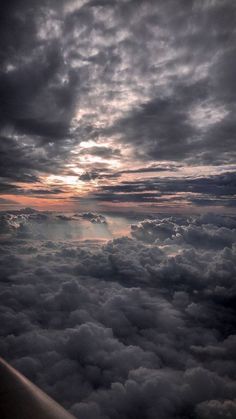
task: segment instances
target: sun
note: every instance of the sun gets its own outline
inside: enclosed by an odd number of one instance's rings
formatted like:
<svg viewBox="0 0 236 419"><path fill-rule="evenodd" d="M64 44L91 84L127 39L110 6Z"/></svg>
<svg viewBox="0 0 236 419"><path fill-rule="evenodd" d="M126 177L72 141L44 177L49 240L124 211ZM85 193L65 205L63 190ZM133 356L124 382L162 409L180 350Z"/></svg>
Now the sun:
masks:
<svg viewBox="0 0 236 419"><path fill-rule="evenodd" d="M46 183L50 185L52 184L56 184L60 185L64 184L65 185L71 185L76 186L78 182L78 176L76 175L59 175L61 176L55 175L51 175L46 178Z"/></svg>

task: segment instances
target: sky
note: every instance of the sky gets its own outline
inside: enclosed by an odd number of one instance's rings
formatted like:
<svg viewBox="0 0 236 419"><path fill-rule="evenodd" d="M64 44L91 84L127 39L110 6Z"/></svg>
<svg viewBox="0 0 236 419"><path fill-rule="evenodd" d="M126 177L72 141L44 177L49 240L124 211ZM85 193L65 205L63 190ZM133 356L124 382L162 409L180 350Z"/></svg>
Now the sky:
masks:
<svg viewBox="0 0 236 419"><path fill-rule="evenodd" d="M235 132L235 73L236 69L235 40L236 5L230 0L89 0L42 0L14 0L1 2L0 9L0 124L1 128L0 147L0 206L1 210L28 207L45 210L117 212L195 213L212 212L233 214L235 204Z"/></svg>
<svg viewBox="0 0 236 419"><path fill-rule="evenodd" d="M229 0L4 0L0 2L0 177L0 355L18 370L79 419L235 419L236 415L236 283L236 216L235 212L236 180L235 140L236 82L236 1Z"/></svg>

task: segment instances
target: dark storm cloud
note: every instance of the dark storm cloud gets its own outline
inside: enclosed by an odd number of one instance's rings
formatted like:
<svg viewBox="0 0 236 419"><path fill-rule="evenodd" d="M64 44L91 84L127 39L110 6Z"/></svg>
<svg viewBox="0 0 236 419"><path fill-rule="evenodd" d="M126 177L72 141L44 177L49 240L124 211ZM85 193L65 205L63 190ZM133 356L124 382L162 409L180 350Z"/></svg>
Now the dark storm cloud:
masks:
<svg viewBox="0 0 236 419"><path fill-rule="evenodd" d="M153 157L159 160L176 160L186 158L192 151L192 147L187 140L194 136L194 129L188 121L184 111L178 102L178 96L177 97L168 99L156 99L140 106L140 110L135 111L131 111L131 115L120 120L114 128L118 132L124 133L124 140L134 143L134 147L137 147L137 154L141 157L149 159ZM188 102L185 108L189 108Z"/></svg>
<svg viewBox="0 0 236 419"><path fill-rule="evenodd" d="M85 172L79 176L79 180L86 182L89 181L99 178L101 176L103 176L98 173L99 172L92 171L90 172Z"/></svg>
<svg viewBox="0 0 236 419"><path fill-rule="evenodd" d="M158 172L173 171L177 171L179 168L179 166L175 165L169 165L163 166L153 165L151 166L143 167L135 169L129 169L118 172L118 174L130 174L147 173Z"/></svg>
<svg viewBox="0 0 236 419"><path fill-rule="evenodd" d="M156 178L127 182L129 181L124 181L120 184L103 186L101 190L112 192L129 192L152 191L158 191L167 193L174 192L189 192L218 195L234 195L236 192L236 173L232 172L222 174L196 178Z"/></svg>
<svg viewBox="0 0 236 419"><path fill-rule="evenodd" d="M194 86L184 104L184 92L176 90L173 96L164 99L158 98L143 104L138 109L131 111L130 115L119 120L110 132L121 134L123 141L132 143L136 151L136 157L143 158L149 160L152 158L159 160L187 160L193 163L198 163L217 164L221 163L234 162L235 156L235 139L236 127L234 121L234 109L223 121L218 122L206 129L196 127L190 119L189 110L196 100L195 93L200 87ZM203 102L208 99L206 97L201 99Z"/></svg>
<svg viewBox="0 0 236 419"><path fill-rule="evenodd" d="M151 165L153 166L142 167L135 169L128 169L115 172L114 171L110 171L110 172L104 168L104 170L102 169L96 171L86 172L79 176L79 179L83 181L88 181L96 179L111 179L118 178L125 174L132 174L151 173L155 173L169 171L177 171L179 168L179 166L175 165L159 166Z"/></svg>
<svg viewBox="0 0 236 419"><path fill-rule="evenodd" d="M118 149L113 149L103 146L92 146L94 147L86 148L82 149L80 152L81 155L86 154L98 156L108 159L114 157L120 157L121 155L120 150Z"/></svg>
<svg viewBox="0 0 236 419"><path fill-rule="evenodd" d="M53 26L53 17L56 24L61 25L60 2L46 1L40 2L2 2L1 7L1 37L0 54L1 60L0 83L0 92L1 98L0 113L1 129L7 133L7 137L1 139L1 175L14 181L29 182L37 177L34 173L47 171L53 172L65 163L63 161L74 140L66 140L70 135L69 130L77 93L78 75L64 60L61 42ZM64 144L55 144L59 140ZM47 21L49 29L45 26Z"/></svg>
<svg viewBox="0 0 236 419"><path fill-rule="evenodd" d="M139 22L140 35L135 32L136 39L130 39L129 45L132 56L139 64L137 71L143 75L148 74L154 76L156 71L156 82L152 87L152 94L135 108L115 122L108 132L117 134L120 139L133 145L135 154L146 159L155 158L159 160L173 159L178 160L187 159L193 162L206 162L212 164L222 162L233 161L235 154L235 126L234 115L235 91L234 87L235 49L235 38L234 25L236 14L235 5L230 1L208 3L193 1L176 3L172 1L165 2L146 2L152 6L153 15L145 14ZM169 54L166 59L159 62L156 55L156 64L146 57L146 51L152 52L154 38L164 43L165 47L169 49ZM142 52L139 56L143 63L138 62L137 54L142 44ZM164 48L159 47L159 54L163 54ZM203 111L198 117L199 110Z"/></svg>
<svg viewBox="0 0 236 419"><path fill-rule="evenodd" d="M189 162L215 164L233 161L235 129L234 113L235 36L234 27L236 8L230 0L210 2L186 1L182 0L177 4L173 0L161 1L95 1L78 3L61 1L45 0L43 2L15 1L1 3L0 56L1 65L0 78L0 120L3 133L10 140L4 146L4 152L2 175L14 181L29 182L40 173L56 173L64 168L71 156L70 152L80 141L93 139L97 144L102 136L101 147L95 146L86 151L103 158L120 157L116 141L133 147L133 158L139 157L151 162L155 160L185 160ZM113 148L104 147L104 140L113 140ZM88 176L81 180L95 179L95 175ZM28 159L30 149L33 157Z"/></svg>
<svg viewBox="0 0 236 419"><path fill-rule="evenodd" d="M124 237L109 242L102 246L95 242L90 244L72 241L40 241L13 237L1 243L1 328L0 352L26 375L80 418L125 419L131 417L153 419L158 416L162 419L190 417L198 419L225 417L233 418L236 392L235 379L235 262L235 218L210 214L199 217L176 217L147 220L132 228L133 238ZM41 231L45 226L46 219L38 219L41 213L28 209L17 213L23 217L37 217ZM200 232L203 236L201 241L195 236ZM154 240L147 239L147 234L152 234Z"/></svg>
<svg viewBox="0 0 236 419"><path fill-rule="evenodd" d="M14 139L10 137L0 137L0 177L9 179L13 181L24 182L32 183L38 180L36 175L32 173L36 167L45 166L49 165L45 158L38 153L34 148L32 144L26 145L23 146L20 141L16 138Z"/></svg>
<svg viewBox="0 0 236 419"><path fill-rule="evenodd" d="M149 202L159 201L159 202L170 199L164 195L173 195L173 198L177 200L186 200L200 205L209 202L210 205L218 205L229 206L233 205L236 193L236 174L232 172L221 173L223 174L196 178L151 178L143 180L131 181L124 181L116 185L103 185L94 196L96 200L101 200L115 202L140 202L144 201ZM174 195L179 193L183 193L186 195Z"/></svg>
<svg viewBox="0 0 236 419"><path fill-rule="evenodd" d="M28 2L14 2L9 5L3 2L1 18L2 23L1 30L3 35L4 43L1 48L2 62L3 67L0 76L1 108L1 123L12 126L20 132L37 135L43 138L56 138L64 137L67 131L76 90L76 75L65 63L62 55L61 46L58 40L54 37L41 40L38 33L43 19L49 18L50 8L54 7L54 13L58 12L58 19L60 18L59 9L55 9L55 2L47 0L39 4Z"/></svg>
<svg viewBox="0 0 236 419"><path fill-rule="evenodd" d="M68 159L68 155L71 145L71 140L64 140L63 143L48 143L43 145L39 142L32 139L26 138L23 136L15 136L1 137L0 140L0 176L2 179L6 179L13 182L20 182L29 183L40 182L39 177L40 173L61 173L65 163Z"/></svg>

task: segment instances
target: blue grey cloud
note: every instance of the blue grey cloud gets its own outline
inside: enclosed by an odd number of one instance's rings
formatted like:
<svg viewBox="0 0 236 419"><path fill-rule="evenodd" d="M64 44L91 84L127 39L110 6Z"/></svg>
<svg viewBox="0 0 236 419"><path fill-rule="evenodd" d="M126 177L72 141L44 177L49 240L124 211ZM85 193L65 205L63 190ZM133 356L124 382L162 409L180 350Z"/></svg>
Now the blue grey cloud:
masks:
<svg viewBox="0 0 236 419"><path fill-rule="evenodd" d="M235 409L235 283L235 218L209 214L198 217L176 217L147 220L132 227L132 238L125 237L113 240L102 245L94 241L90 243L62 240L39 240L29 234L27 239L13 235L1 242L1 283L0 292L2 328L0 342L0 353L21 371L80 418L117 418L144 417L152 419L158 415L163 419L178 417L211 418L218 408L231 418ZM42 229L48 219L29 210L18 215L27 218L35 216ZM60 219L61 223L68 225L69 220ZM1 227L2 235L7 232Z"/></svg>

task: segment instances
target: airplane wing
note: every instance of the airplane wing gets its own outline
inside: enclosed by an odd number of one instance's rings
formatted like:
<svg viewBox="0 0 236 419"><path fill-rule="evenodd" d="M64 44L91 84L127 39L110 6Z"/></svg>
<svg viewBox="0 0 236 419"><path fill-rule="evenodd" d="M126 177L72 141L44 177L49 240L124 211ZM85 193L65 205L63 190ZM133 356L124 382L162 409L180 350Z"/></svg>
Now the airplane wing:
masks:
<svg viewBox="0 0 236 419"><path fill-rule="evenodd" d="M48 396L41 390L6 362L0 358L0 418L3 419L76 419L62 407Z"/></svg>

